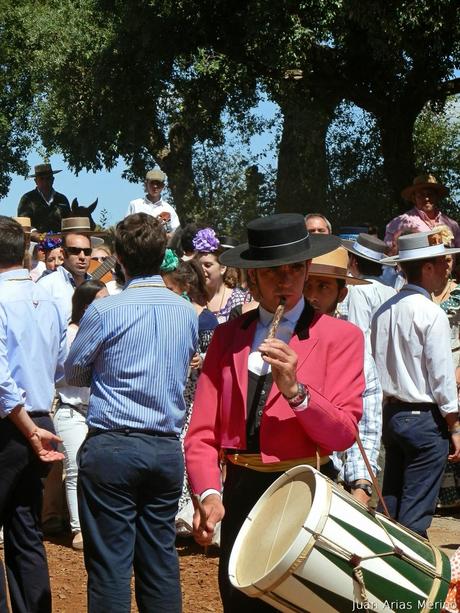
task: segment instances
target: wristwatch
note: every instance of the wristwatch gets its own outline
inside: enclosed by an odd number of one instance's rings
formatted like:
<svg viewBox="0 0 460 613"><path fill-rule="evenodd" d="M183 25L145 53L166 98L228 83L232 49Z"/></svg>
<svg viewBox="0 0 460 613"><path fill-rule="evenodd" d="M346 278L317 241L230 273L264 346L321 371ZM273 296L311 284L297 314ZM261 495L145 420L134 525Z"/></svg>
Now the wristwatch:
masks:
<svg viewBox="0 0 460 613"><path fill-rule="evenodd" d="M308 394L306 387L301 383L297 382L297 392L294 396L289 398L284 396L288 402L291 407L295 408L300 405L304 402Z"/></svg>
<svg viewBox="0 0 460 613"><path fill-rule="evenodd" d="M364 491L369 497L371 497L373 492L372 485L368 484L362 483L353 482L350 486L350 489L353 490L360 489Z"/></svg>

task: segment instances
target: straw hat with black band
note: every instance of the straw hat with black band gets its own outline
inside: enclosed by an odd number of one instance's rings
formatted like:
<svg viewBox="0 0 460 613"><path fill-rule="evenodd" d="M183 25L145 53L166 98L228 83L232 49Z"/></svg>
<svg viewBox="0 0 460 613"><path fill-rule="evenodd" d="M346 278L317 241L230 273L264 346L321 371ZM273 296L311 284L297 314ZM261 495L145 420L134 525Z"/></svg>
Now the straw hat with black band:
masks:
<svg viewBox="0 0 460 613"><path fill-rule="evenodd" d="M299 214L291 214L278 214L254 220L248 223L247 228L248 241L224 252L219 258L220 262L224 265L245 269L273 267L300 262L314 258L336 249L340 245L340 241L337 237L330 235L309 235L306 229L303 216Z"/></svg>
<svg viewBox="0 0 460 613"><path fill-rule="evenodd" d="M382 264L391 264L395 265L399 263L440 257L448 255L453 255L460 252L460 248L446 248L443 241L441 232L437 229L427 232L421 232L400 236L398 239L398 254L394 256L386 258L382 261Z"/></svg>
<svg viewBox="0 0 460 613"><path fill-rule="evenodd" d="M416 191L424 189L430 189L437 193L440 199L441 198L448 195L449 191L447 187L440 183L434 175L430 174L423 174L414 178L412 185L408 186L402 190L401 195L403 199L413 203Z"/></svg>
<svg viewBox="0 0 460 613"><path fill-rule="evenodd" d="M27 178L36 178L41 176L52 175L59 173L62 170L53 170L51 164L47 163L42 163L44 164L39 164L34 166L34 174L28 176L30 177Z"/></svg>

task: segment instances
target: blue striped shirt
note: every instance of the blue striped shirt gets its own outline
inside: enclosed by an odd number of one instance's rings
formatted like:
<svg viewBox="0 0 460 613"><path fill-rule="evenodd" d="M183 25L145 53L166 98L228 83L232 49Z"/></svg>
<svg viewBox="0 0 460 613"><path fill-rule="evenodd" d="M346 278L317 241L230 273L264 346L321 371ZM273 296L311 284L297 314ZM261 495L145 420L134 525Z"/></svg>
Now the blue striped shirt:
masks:
<svg viewBox="0 0 460 613"><path fill-rule="evenodd" d="M67 384L79 386L91 386L87 421L90 427L106 430L126 427L161 432L180 433L185 415L185 403L183 394L190 361L198 346L198 328L196 311L188 302L164 287L160 276L133 278L121 293L92 303L82 319L76 338L71 347L65 366Z"/></svg>

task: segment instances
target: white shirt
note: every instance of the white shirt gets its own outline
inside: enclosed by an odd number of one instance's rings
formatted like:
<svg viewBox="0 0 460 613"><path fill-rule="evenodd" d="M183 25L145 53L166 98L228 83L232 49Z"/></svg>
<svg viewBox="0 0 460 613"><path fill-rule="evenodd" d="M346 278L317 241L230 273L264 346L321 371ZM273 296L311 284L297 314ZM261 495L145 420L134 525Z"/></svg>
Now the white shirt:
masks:
<svg viewBox="0 0 460 613"><path fill-rule="evenodd" d="M396 294L396 290L394 288L384 284L375 277L363 277L371 283L368 285L358 285L349 287L346 300L348 309L348 320L358 326L366 334L370 329L373 316L380 306Z"/></svg>
<svg viewBox="0 0 460 613"><path fill-rule="evenodd" d="M72 275L63 266L59 266L54 272L39 279L38 283L48 291L50 295L54 297L58 303L59 308L65 321L69 323L72 309L72 299L76 286Z"/></svg>
<svg viewBox="0 0 460 613"><path fill-rule="evenodd" d="M248 370L261 377L271 371L271 366L264 361L258 348L268 334L274 315L259 305L259 316L248 360ZM291 339L296 325L306 305L303 296L296 305L289 311L285 312L276 333L275 337L288 344Z"/></svg>
<svg viewBox="0 0 460 613"><path fill-rule="evenodd" d="M436 403L443 415L458 412L457 394L454 368L451 355L449 322L446 314L439 306L432 302L429 293L419 286L408 284L382 306L375 315L372 322L371 335L372 350L379 375L384 397L393 397L409 403Z"/></svg>
<svg viewBox="0 0 460 613"><path fill-rule="evenodd" d="M165 213L170 215L170 226L173 233L180 225L180 221L174 208L165 200L161 199L154 203L149 200L146 195L142 198L139 198L131 201L129 205L128 210L125 216L137 213L146 213L156 217L160 216L161 213Z"/></svg>
<svg viewBox="0 0 460 613"><path fill-rule="evenodd" d="M57 391L60 397L61 403L71 405L76 407L82 405L88 407L90 392L90 387L80 387L68 385L64 380L62 385L57 386ZM74 324L70 324L67 330L67 344L69 349L78 331L78 326Z"/></svg>

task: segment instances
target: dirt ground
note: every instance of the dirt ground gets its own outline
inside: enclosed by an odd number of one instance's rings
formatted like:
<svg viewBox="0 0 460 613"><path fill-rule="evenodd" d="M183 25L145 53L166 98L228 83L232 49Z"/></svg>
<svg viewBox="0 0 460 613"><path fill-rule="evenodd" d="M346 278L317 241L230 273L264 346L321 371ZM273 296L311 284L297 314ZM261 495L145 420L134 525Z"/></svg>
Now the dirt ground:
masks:
<svg viewBox="0 0 460 613"><path fill-rule="evenodd" d="M220 613L222 609L218 593L217 578L218 550L210 549L205 556L202 548L187 540L178 542L178 550L180 561L184 613L196 613L207 612ZM51 539L46 541L53 595L53 612L58 613L84 613L86 609L86 576L83 563L83 554L70 549L70 538ZM460 544L460 513L453 516L435 517L430 532L430 539L450 556ZM138 611L133 601L132 612Z"/></svg>
<svg viewBox="0 0 460 613"><path fill-rule="evenodd" d="M217 580L218 554L218 548L209 548L205 556L203 548L195 544L192 540L178 540L177 547L179 555L183 598L183 613L200 613L205 612L220 613L222 609L219 596ZM53 613L84 613L86 609L86 576L83 560L83 553L75 551L71 548L71 536L67 538L49 537L45 543L48 557L53 599ZM132 606L132 611L136 613L137 609L133 595Z"/></svg>

